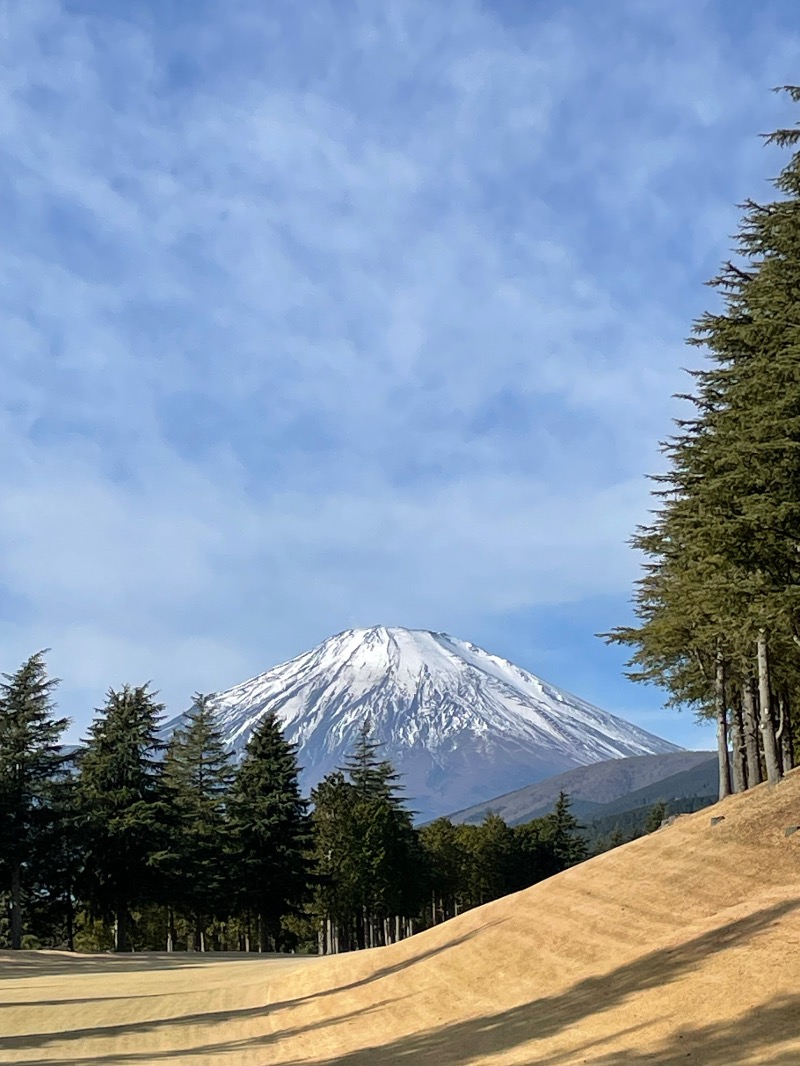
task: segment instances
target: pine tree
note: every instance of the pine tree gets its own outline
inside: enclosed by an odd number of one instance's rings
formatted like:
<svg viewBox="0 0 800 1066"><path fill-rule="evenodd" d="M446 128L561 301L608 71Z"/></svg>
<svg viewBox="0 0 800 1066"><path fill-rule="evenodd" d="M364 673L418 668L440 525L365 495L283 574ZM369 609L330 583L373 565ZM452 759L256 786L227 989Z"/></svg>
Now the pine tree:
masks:
<svg viewBox="0 0 800 1066"><path fill-rule="evenodd" d="M241 905L259 919L261 950L281 949L281 920L283 916L297 912L308 893L310 877L310 828L307 812L307 801L301 797L295 745L285 739L276 714L272 711L263 717L249 740L244 758L236 775L230 806L232 825L236 840L236 871Z"/></svg>
<svg viewBox="0 0 800 1066"><path fill-rule="evenodd" d="M645 833L649 834L659 829L667 814L667 804L663 801L657 801L650 810L647 817L644 828Z"/></svg>
<svg viewBox="0 0 800 1066"><path fill-rule="evenodd" d="M131 907L159 899L169 859L169 806L164 792L159 754L164 749L158 735L163 708L147 685L109 690L105 705L91 725L80 762L79 795L85 851L83 889L90 906L104 921L114 920L115 951L128 951Z"/></svg>
<svg viewBox="0 0 800 1066"><path fill-rule="evenodd" d="M693 373L695 392L683 398L694 404L695 417L678 422L678 434L665 445L671 468L657 479L659 509L651 526L639 531L633 542L649 557L645 575L637 586L635 603L639 624L605 635L635 649L630 665L639 668L629 676L666 685L672 704L688 703L717 720L721 795L761 780L759 745L769 781L775 782L793 763L790 693L800 684L800 360L800 153L795 152L774 183L782 197L766 205L747 200L736 243L738 261L727 261L710 284L722 299L722 311L704 313L695 324L690 342L706 350L707 367ZM767 143L794 149L800 142L800 128L778 130L765 138ZM800 103L800 88L784 87L794 103ZM733 764L729 763L728 732L735 746Z"/></svg>
<svg viewBox="0 0 800 1066"><path fill-rule="evenodd" d="M554 872L558 872L585 860L588 852L586 840L580 833L581 827L571 811L571 800L567 793L562 790L559 794L553 812L544 818L545 828L543 836L551 849L555 867Z"/></svg>
<svg viewBox="0 0 800 1066"><path fill-rule="evenodd" d="M44 802L48 786L63 770L64 759L57 742L69 723L67 718L54 719L53 692L58 682L48 677L43 651L32 656L13 674L4 674L0 689L0 867L10 894L10 947L18 950L22 944L25 872L35 850L37 838L46 830L50 815Z"/></svg>
<svg viewBox="0 0 800 1066"><path fill-rule="evenodd" d="M170 850L173 860L171 902L176 902L191 915L194 927L194 946L201 951L205 949L205 929L210 918L222 915L229 907L231 892L231 870L233 854L232 834L227 817L227 808L234 777L230 756L223 744L222 735L215 722L211 697L196 693L184 726L174 732L167 747L164 763L164 781L173 813L173 838ZM170 940L174 936L170 921Z"/></svg>
<svg viewBox="0 0 800 1066"><path fill-rule="evenodd" d="M357 799L355 788L347 781L343 772L339 770L327 775L311 792L314 864L316 873L314 910L320 925L319 941L321 954L349 951L353 947L352 936L354 917L360 905L360 874L358 860L353 853L352 842L354 819L352 811Z"/></svg>
<svg viewBox="0 0 800 1066"><path fill-rule="evenodd" d="M322 882L318 895L319 917L325 931L322 940L335 942L335 950L376 946L398 938L406 919L419 911L422 891L422 853L412 820L412 813L404 806L396 773L390 761L379 757L380 743L371 740L368 720L363 726L353 752L346 758L343 769L327 777L311 795L314 804L315 852Z"/></svg>
<svg viewBox="0 0 800 1066"><path fill-rule="evenodd" d="M457 914L459 897L462 886L462 874L464 863L464 856L459 843L458 831L449 818L441 817L419 829L419 840L425 859L424 867L431 909L431 925Z"/></svg>
<svg viewBox="0 0 800 1066"><path fill-rule="evenodd" d="M38 834L28 868L28 878L30 929L37 942L44 946L74 950L76 889L83 864L83 847L77 796L77 778L74 753L65 757L64 772L49 779L42 794L42 806L47 815Z"/></svg>

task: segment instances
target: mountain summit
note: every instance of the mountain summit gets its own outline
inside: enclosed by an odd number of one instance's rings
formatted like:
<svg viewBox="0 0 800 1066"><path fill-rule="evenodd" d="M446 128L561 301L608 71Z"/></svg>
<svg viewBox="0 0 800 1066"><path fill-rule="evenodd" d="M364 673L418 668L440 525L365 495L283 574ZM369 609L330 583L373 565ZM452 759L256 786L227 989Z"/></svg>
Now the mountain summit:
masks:
<svg viewBox="0 0 800 1066"><path fill-rule="evenodd" d="M366 718L370 721L372 738L384 745L382 752L400 771L410 805L423 819L449 813L571 768L612 758L681 750L676 746L543 681L500 657L443 633L379 626L346 631L331 637L312 650L215 696L214 703L227 746L239 754L263 713L275 711L284 725L286 736L298 745L303 788L310 789L350 753ZM182 716L165 725L166 734L181 723Z"/></svg>

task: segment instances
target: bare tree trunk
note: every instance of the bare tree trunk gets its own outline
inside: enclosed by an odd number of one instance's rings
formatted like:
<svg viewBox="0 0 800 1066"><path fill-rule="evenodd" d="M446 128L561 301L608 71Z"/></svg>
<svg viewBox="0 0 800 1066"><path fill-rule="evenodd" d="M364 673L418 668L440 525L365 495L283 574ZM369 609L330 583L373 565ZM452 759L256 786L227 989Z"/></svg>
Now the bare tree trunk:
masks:
<svg viewBox="0 0 800 1066"><path fill-rule="evenodd" d="M725 693L725 663L719 652L716 661L715 684L715 707L717 718L718 761L719 771L719 799L722 800L731 793L727 721L727 713Z"/></svg>
<svg viewBox="0 0 800 1066"><path fill-rule="evenodd" d="M70 952L74 951L74 922L75 912L72 886L70 885L67 890L66 901L66 926L67 948Z"/></svg>
<svg viewBox="0 0 800 1066"><path fill-rule="evenodd" d="M114 948L115 952L127 952L129 949L128 926L128 918L127 909L124 905L118 907L115 918L114 933Z"/></svg>
<svg viewBox="0 0 800 1066"><path fill-rule="evenodd" d="M398 942L402 939L402 932L401 919L399 915L395 915L395 941Z"/></svg>
<svg viewBox="0 0 800 1066"><path fill-rule="evenodd" d="M743 730L741 700L737 695L732 701L731 716L732 764L732 780L733 792L738 793L745 791L747 787L746 758Z"/></svg>
<svg viewBox="0 0 800 1066"><path fill-rule="evenodd" d="M774 724L771 711L771 699L766 632L760 629L757 642L757 651L760 713L759 726L764 754L767 779L769 783L776 783L781 778Z"/></svg>
<svg viewBox="0 0 800 1066"><path fill-rule="evenodd" d="M21 873L21 863L13 861L11 872L11 896L10 903L11 907L10 920L10 945L13 950L21 950L22 936L22 904Z"/></svg>
<svg viewBox="0 0 800 1066"><path fill-rule="evenodd" d="M742 713L745 748L747 764L747 781L749 789L762 782L762 776L759 752L758 725L753 684L752 679L748 678L742 684Z"/></svg>
<svg viewBox="0 0 800 1066"><path fill-rule="evenodd" d="M780 719L779 735L781 762L784 774L793 768L793 735L791 705L787 692L783 692L779 697Z"/></svg>

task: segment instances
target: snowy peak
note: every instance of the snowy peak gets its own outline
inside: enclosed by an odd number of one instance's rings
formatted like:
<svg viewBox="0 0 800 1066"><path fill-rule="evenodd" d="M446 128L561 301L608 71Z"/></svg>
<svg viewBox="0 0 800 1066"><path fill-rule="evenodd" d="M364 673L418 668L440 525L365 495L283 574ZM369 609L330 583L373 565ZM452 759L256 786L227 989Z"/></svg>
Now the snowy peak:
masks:
<svg viewBox="0 0 800 1066"><path fill-rule="evenodd" d="M288 737L298 744L305 788L310 788L341 762L353 745L365 719L369 718L373 735L402 774L413 806L425 817L445 813L579 765L611 758L679 750L674 746L549 684L506 660L445 633L379 626L339 632L312 650L216 696L215 705L228 746L240 753L263 713L276 711Z"/></svg>

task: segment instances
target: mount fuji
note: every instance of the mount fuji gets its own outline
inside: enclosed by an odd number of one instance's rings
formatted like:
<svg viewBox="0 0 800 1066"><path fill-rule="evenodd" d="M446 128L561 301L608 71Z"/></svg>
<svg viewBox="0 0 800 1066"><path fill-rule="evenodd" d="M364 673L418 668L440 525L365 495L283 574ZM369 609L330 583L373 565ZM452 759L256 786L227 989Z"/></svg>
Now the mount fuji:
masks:
<svg viewBox="0 0 800 1066"><path fill-rule="evenodd" d="M353 747L365 720L369 720L371 738L383 745L381 752L401 774L408 804L421 820L452 812L578 766L614 758L671 752L682 749L551 685L508 661L444 633L379 626L340 632L313 649L254 678L214 696L213 705L227 747L240 758L255 726L267 711L276 712L288 739L297 743L303 789L308 790L340 764ZM183 714L162 727L165 738L183 722Z"/></svg>

